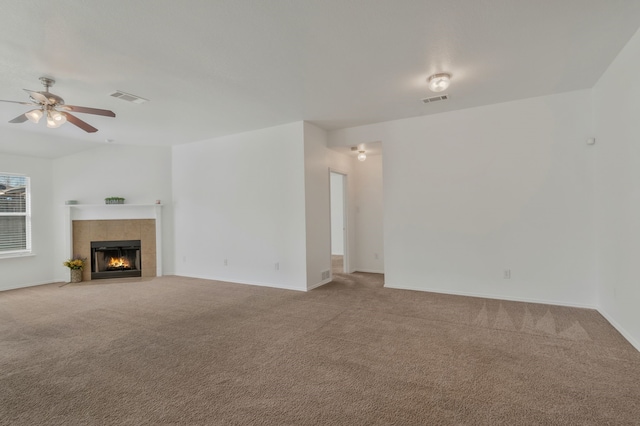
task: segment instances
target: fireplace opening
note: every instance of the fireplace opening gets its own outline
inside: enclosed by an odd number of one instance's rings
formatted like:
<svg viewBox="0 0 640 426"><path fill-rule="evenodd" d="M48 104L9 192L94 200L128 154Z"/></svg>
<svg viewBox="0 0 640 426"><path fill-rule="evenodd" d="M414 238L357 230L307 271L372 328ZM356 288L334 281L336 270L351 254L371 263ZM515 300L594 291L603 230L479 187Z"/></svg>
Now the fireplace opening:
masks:
<svg viewBox="0 0 640 426"><path fill-rule="evenodd" d="M142 277L141 262L141 240L124 240L122 241L95 241L91 242L91 279L100 279L126 277Z"/></svg>

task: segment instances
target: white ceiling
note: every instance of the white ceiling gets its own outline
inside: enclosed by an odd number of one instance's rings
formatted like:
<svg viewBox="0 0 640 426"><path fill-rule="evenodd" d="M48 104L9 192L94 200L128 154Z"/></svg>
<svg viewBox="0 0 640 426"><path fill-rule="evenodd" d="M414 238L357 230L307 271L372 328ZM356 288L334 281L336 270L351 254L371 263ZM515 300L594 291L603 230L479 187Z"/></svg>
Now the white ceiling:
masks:
<svg viewBox="0 0 640 426"><path fill-rule="evenodd" d="M0 0L0 99L27 101L27 95L22 89L42 90L38 77L45 75L58 80L52 90L69 104L114 110L116 119L78 113L80 117L101 130L89 135L69 123L55 130L31 123L11 124L7 121L30 109L20 104L0 103L0 152L54 157L103 144L106 139L113 139L115 144L178 144L303 120L332 129L434 113L592 87L623 46L640 27L640 1L634 0L229 0L83 0ZM435 72L451 72L450 101L424 105L419 99L432 95L427 91L426 77ZM117 89L150 99L147 104L135 105L108 96Z"/></svg>

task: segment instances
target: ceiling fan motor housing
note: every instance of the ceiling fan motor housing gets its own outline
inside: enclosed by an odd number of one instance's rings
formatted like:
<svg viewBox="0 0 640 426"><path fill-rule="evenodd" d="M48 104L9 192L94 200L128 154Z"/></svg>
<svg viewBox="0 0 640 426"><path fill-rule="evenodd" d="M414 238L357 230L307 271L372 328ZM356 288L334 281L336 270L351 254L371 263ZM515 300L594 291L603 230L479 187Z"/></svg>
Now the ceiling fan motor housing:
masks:
<svg viewBox="0 0 640 426"><path fill-rule="evenodd" d="M48 104L55 106L56 105L64 105L64 99L59 96L46 91L38 91L40 92L36 92L46 97L48 101ZM42 103L42 102L32 96L30 96L30 98L33 102L38 103Z"/></svg>

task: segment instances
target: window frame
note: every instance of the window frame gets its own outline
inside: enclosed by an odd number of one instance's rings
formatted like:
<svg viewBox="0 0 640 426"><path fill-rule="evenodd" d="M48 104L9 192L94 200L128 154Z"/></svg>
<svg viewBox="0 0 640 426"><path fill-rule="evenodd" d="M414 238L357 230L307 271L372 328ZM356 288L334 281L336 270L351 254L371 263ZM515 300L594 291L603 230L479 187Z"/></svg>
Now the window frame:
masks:
<svg viewBox="0 0 640 426"><path fill-rule="evenodd" d="M31 180L29 176L23 174L3 172L0 172L0 183L12 178L25 178L25 212L4 212L0 211L0 217L25 217L25 249L4 250L0 249L0 259L5 258L27 256L32 255L32 237L31 224L32 220L31 207Z"/></svg>

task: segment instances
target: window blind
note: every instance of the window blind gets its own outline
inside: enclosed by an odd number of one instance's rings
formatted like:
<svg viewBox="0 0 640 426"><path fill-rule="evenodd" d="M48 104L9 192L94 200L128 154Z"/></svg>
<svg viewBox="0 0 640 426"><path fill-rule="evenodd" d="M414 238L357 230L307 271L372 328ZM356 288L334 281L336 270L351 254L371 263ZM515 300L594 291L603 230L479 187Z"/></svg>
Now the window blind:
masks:
<svg viewBox="0 0 640 426"><path fill-rule="evenodd" d="M0 253L26 251L30 251L31 247L30 236L31 236L30 223L30 201L29 178L25 176L22 176L0 173Z"/></svg>

